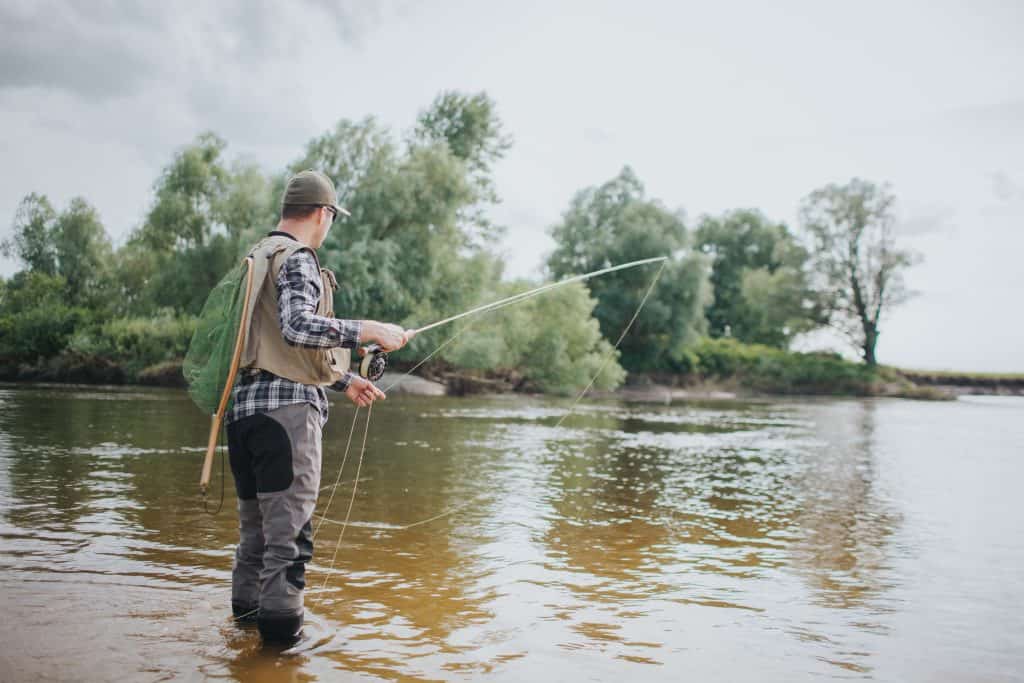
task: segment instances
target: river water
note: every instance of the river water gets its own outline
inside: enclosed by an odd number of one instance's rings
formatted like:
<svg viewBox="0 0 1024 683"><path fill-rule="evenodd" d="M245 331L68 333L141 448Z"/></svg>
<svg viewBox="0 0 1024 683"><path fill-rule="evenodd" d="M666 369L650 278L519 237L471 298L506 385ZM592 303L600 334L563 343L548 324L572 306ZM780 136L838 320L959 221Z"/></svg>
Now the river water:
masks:
<svg viewBox="0 0 1024 683"><path fill-rule="evenodd" d="M454 680L789 680L845 678L903 681L1003 681L1024 679L1024 398L964 397L948 404L899 400L789 400L648 405L590 402L557 427L568 401L522 397L439 399L394 397L373 410L350 523L341 536L365 422L361 410L350 457L329 507L331 488L322 491L318 513L325 516L308 576L306 640L294 654L262 647L253 629L236 627L228 618L230 569L237 524L229 472L222 512L204 513L196 489L208 422L180 391L2 385L0 391L0 672L1 680ZM337 402L325 432L324 487L336 482L354 411ZM215 500L221 491L219 460L212 483Z"/></svg>

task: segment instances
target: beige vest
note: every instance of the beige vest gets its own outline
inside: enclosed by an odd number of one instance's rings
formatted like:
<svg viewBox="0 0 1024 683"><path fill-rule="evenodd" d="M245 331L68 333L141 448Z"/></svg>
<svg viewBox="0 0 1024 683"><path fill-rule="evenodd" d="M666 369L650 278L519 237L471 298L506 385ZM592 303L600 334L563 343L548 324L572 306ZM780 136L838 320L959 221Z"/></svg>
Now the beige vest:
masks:
<svg viewBox="0 0 1024 683"><path fill-rule="evenodd" d="M296 382L309 385L329 385L341 379L350 366L350 351L343 348L309 348L291 345L284 339L280 324L278 306L277 277L286 259L300 249L307 249L313 256L321 275L321 296L315 313L320 316L333 317L333 293L337 288L336 279L330 270L321 267L314 251L297 240L273 234L261 240L250 253L253 263L253 290L249 307L246 313L247 336L239 368L259 368Z"/></svg>

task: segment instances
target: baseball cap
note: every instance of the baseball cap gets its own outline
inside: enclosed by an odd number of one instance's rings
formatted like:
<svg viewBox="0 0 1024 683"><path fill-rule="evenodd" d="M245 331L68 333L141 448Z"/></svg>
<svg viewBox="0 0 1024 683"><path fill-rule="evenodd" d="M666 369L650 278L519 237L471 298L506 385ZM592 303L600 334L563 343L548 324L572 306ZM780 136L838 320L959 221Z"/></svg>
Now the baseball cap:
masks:
<svg viewBox="0 0 1024 683"><path fill-rule="evenodd" d="M351 213L337 204L337 194L334 184L328 176L318 171L312 170L304 170L292 176L287 183L282 200L282 205L318 205L331 206L336 212L350 217Z"/></svg>

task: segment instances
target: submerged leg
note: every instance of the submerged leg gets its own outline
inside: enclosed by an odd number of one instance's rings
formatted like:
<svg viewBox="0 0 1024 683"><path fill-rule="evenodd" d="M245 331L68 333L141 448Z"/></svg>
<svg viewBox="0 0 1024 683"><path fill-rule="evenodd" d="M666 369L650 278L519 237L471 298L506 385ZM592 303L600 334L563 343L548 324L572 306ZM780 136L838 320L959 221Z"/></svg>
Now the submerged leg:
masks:
<svg viewBox="0 0 1024 683"><path fill-rule="evenodd" d="M257 499L238 500L240 541L236 550L232 573L232 610L235 618L242 622L255 623L259 606L260 576L265 548L262 526L262 519Z"/></svg>
<svg viewBox="0 0 1024 683"><path fill-rule="evenodd" d="M312 404L304 403L286 406L266 413L267 422L260 445L256 450L257 494L262 519L265 544L260 582L258 625L265 640L286 640L295 636L302 625L306 565L311 559L313 550L311 521L319 488L321 465L321 431L320 414Z"/></svg>
<svg viewBox="0 0 1024 683"><path fill-rule="evenodd" d="M228 425L228 441L229 457L238 500L239 528L239 538L232 569L232 611L235 618L241 622L255 623L259 602L259 575L262 568L262 558L264 551L264 541L261 515L257 498L256 479L253 469L252 450L247 446L252 420L247 418Z"/></svg>

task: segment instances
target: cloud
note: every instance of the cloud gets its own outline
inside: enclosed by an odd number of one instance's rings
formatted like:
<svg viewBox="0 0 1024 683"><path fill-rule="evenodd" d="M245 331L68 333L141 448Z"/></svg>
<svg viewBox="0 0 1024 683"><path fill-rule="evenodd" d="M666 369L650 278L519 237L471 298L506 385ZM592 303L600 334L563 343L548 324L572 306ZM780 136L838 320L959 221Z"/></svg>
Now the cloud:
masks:
<svg viewBox="0 0 1024 683"><path fill-rule="evenodd" d="M905 218L899 221L898 230L901 235L908 237L917 237L942 234L949 234L955 232L956 228L954 220L956 213L952 207L935 206L916 210Z"/></svg>
<svg viewBox="0 0 1024 683"><path fill-rule="evenodd" d="M293 82L306 83L315 75L326 85L336 65L324 60L317 68L310 55L327 47L353 46L383 18L381 10L354 1L300 0L284 4L263 0L187 4L181 3L148 3L108 0L85 3L59 2L28 2L0 5L0 91L14 89L67 91L87 100L102 100L138 94L156 84L172 81L185 88L198 84L199 91L229 86L233 79L245 79L250 93L266 86L267 71L284 62L294 65L290 75Z"/></svg>
<svg viewBox="0 0 1024 683"><path fill-rule="evenodd" d="M1009 203L1024 200L1024 186L1016 183L1007 172L999 170L989 175L993 194L998 201L1005 203Z"/></svg>
<svg viewBox="0 0 1024 683"><path fill-rule="evenodd" d="M159 76L161 54L152 48L160 26L148 21L146 16L113 2L84 5L40 2L0 5L0 89L19 88L48 88L71 91L85 98L106 98L138 91L148 79Z"/></svg>

